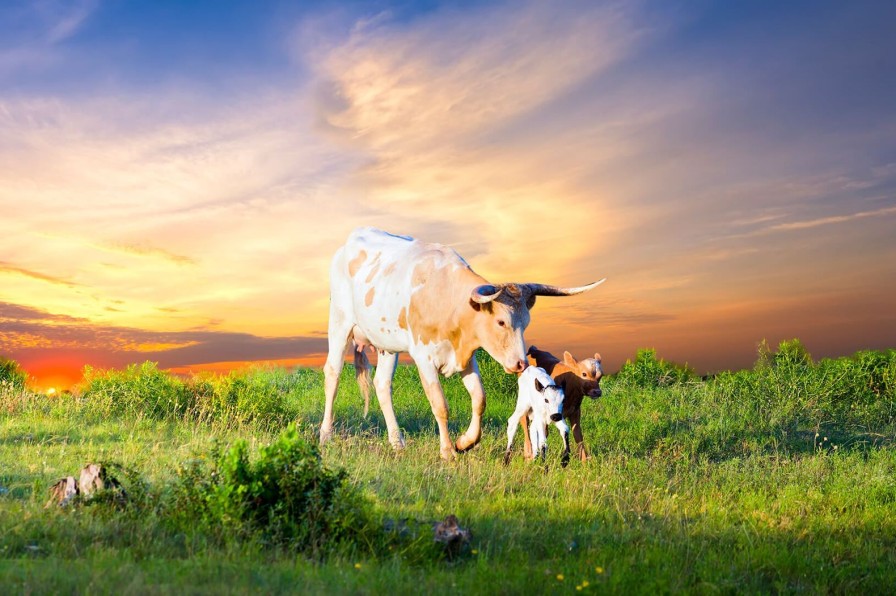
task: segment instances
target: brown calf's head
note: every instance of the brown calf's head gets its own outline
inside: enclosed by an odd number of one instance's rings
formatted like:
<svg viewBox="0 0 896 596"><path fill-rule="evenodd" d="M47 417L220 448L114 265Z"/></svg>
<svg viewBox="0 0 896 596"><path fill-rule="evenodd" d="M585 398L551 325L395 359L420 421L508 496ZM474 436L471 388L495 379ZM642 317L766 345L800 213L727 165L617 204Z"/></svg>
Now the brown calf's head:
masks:
<svg viewBox="0 0 896 596"><path fill-rule="evenodd" d="M578 362L567 350L564 354L563 363L582 381L585 388L585 394L594 399L598 398L602 395L602 391L600 387L600 380L602 376L601 358L599 353L595 353L593 358L586 358Z"/></svg>
<svg viewBox="0 0 896 596"><path fill-rule="evenodd" d="M475 328L476 336L485 350L502 365L507 373L521 373L527 365L525 342L523 334L530 321L530 310L535 304L536 296L569 296L589 290L603 282L603 280L585 286L570 288L562 288L541 284L527 283L523 284L509 283L497 285L487 284L478 285L471 291L470 304L477 313Z"/></svg>

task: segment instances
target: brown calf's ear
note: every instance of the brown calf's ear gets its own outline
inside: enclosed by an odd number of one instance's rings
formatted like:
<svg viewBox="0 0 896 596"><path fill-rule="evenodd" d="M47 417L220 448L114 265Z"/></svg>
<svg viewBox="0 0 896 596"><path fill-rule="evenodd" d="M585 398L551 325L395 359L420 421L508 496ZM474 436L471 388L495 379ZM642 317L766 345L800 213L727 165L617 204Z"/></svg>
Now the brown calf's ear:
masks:
<svg viewBox="0 0 896 596"><path fill-rule="evenodd" d="M543 393L545 387L541 384L537 377L534 381L536 390L540 393Z"/></svg>
<svg viewBox="0 0 896 596"><path fill-rule="evenodd" d="M573 357L569 351L564 351L564 357L563 361L565 365L571 368L575 368L578 364L574 357Z"/></svg>
<svg viewBox="0 0 896 596"><path fill-rule="evenodd" d="M594 359L598 362L601 362L601 357L599 353L595 353L594 355Z"/></svg>

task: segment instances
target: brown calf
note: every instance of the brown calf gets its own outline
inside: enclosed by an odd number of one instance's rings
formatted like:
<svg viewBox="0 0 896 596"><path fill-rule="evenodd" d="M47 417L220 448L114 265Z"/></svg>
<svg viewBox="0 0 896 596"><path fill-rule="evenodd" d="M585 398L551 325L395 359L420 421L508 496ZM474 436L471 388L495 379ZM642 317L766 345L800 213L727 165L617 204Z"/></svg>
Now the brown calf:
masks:
<svg viewBox="0 0 896 596"><path fill-rule="evenodd" d="M527 353L530 359L554 378L556 384L564 389L563 415L568 421L577 445L577 453L582 461L586 461L587 455L580 423L582 399L586 396L594 400L602 395L600 381L602 374L600 354L595 353L593 358L588 358L578 361L566 350L562 361L548 352L531 346ZM529 457L532 451L528 439L525 446L525 456Z"/></svg>

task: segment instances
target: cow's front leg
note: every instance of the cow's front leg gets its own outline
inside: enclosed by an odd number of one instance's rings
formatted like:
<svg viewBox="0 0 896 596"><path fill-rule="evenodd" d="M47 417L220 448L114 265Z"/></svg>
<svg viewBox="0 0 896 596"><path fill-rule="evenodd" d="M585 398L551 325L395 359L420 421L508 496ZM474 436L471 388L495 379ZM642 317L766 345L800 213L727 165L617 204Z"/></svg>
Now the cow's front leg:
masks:
<svg viewBox="0 0 896 596"><path fill-rule="evenodd" d="M439 429L440 441L440 454L443 460L453 460L456 456L455 448L450 439L447 425L448 413L448 406L435 367L428 363L421 365L418 360L418 369L423 387L430 404Z"/></svg>
<svg viewBox="0 0 896 596"><path fill-rule="evenodd" d="M379 351L377 365L374 381L377 397L387 426L390 444L397 450L405 447L404 439L398 426L393 407L392 398L392 382L398 359L398 353Z"/></svg>
<svg viewBox="0 0 896 596"><path fill-rule="evenodd" d="M481 438L481 421L486 403L484 390L475 355L461 373L463 383L471 397L472 407L472 415L470 424L466 432L457 439L456 446L457 450L463 452L478 444Z"/></svg>

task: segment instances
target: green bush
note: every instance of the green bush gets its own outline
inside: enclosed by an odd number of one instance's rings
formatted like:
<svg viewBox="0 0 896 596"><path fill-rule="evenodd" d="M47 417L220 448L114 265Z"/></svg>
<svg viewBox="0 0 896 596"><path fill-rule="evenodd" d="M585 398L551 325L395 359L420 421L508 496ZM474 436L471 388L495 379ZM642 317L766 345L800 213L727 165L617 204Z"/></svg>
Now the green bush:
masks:
<svg viewBox="0 0 896 596"><path fill-rule="evenodd" d="M158 419L174 416L181 417L193 407L193 396L187 389L184 383L174 376L158 369L156 363L146 362L140 365L135 364L129 365L123 370L112 370L100 371L88 366L84 369L84 389L82 395L91 406L106 414L133 414Z"/></svg>
<svg viewBox="0 0 896 596"><path fill-rule="evenodd" d="M309 554L319 554L323 548L360 540L372 529L368 504L348 482L346 471L328 469L323 465L317 447L302 439L294 428L279 435L275 442L260 449L254 461L250 459L246 441L237 441L228 450L214 450L208 464L198 459L179 470L171 518L186 531L195 530L197 521L201 530L219 534L220 538L260 535L264 541Z"/></svg>
<svg viewBox="0 0 896 596"><path fill-rule="evenodd" d="M693 370L685 365L676 364L657 357L655 349L638 349L634 362L628 359L615 376L616 383L632 385L643 388L665 387L689 381L695 378Z"/></svg>
<svg viewBox="0 0 896 596"><path fill-rule="evenodd" d="M0 384L8 386L9 388L20 389L24 388L27 379L27 375L21 368L18 363L10 359L4 357L0 357Z"/></svg>
<svg viewBox="0 0 896 596"><path fill-rule="evenodd" d="M192 379L187 385L189 391L193 394L194 414L203 419L223 421L230 423L260 422L270 425L282 425L289 419L290 413L287 407L287 401L302 385L296 382L301 380L301 375L288 373L283 369L273 369L259 368L246 371L235 371L225 376L215 375L200 375Z"/></svg>

